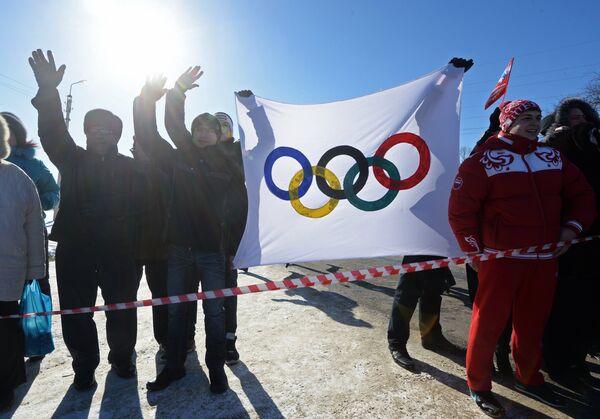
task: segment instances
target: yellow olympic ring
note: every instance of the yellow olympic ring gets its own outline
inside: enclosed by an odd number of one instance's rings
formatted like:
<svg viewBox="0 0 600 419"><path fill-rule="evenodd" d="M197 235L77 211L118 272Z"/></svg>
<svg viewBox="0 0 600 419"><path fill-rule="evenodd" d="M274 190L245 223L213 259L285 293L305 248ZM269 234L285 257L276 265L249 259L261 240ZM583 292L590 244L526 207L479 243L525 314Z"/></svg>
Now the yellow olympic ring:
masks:
<svg viewBox="0 0 600 419"><path fill-rule="evenodd" d="M290 182L289 187L290 202L295 211L306 217L315 218L321 218L332 212L339 202L339 200L332 198L324 205L318 208L309 208L303 205L300 201L298 191L304 177L304 169L300 169L294 176ZM312 175L324 178L331 188L341 190L341 185L339 180L333 172L326 168L318 166L312 166Z"/></svg>

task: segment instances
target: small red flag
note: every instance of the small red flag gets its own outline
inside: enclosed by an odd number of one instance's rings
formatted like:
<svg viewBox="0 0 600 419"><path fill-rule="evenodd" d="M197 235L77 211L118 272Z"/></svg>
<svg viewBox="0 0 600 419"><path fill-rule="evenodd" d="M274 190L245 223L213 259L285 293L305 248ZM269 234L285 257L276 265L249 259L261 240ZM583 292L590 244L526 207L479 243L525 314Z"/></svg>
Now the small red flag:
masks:
<svg viewBox="0 0 600 419"><path fill-rule="evenodd" d="M484 109L488 108L502 96L505 95L509 81L514 59L515 58L511 58L507 66L501 76L498 82L494 88L491 94L486 102Z"/></svg>

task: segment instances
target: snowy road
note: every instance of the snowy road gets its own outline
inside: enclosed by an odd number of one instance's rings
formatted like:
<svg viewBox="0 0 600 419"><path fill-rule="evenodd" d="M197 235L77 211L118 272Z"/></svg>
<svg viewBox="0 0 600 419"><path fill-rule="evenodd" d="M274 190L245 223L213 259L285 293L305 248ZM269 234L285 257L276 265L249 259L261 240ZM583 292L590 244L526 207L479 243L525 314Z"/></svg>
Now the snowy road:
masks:
<svg viewBox="0 0 600 419"><path fill-rule="evenodd" d="M449 358L424 350L420 345L416 312L412 324L413 332L407 350L417 359L420 373L413 374L393 364L387 348L386 334L389 311L397 277L362 283L264 293L239 297L238 328L238 346L243 362L226 368L231 388L224 396L210 395L203 351L202 313L198 316L197 352L187 356L187 376L160 393L147 393L145 382L153 379L162 366L152 334L150 308L138 309L137 377L129 380L120 379L108 368L103 313L95 315L100 335L102 363L96 372L97 389L78 394L71 386L73 375L68 354L61 339L59 318L54 318L56 351L45 358L42 363L28 365L28 382L17 389L17 408L1 417L30 418L65 417L137 418L164 417L199 418L358 417L450 417L461 418L484 417L468 397L463 360ZM600 411L594 411L573 394L562 392L573 399L563 411L547 407L515 392L510 382L494 383L494 387L508 411L508 417L599 417ZM389 264L391 259L345 261L253 268L248 274L240 274L240 286L313 273ZM457 345L465 346L470 313L463 268L456 271L458 285L443 300L442 323L446 336ZM139 298L150 296L143 280ZM593 364L596 374L600 372L600 366ZM54 302L58 302L54 285Z"/></svg>

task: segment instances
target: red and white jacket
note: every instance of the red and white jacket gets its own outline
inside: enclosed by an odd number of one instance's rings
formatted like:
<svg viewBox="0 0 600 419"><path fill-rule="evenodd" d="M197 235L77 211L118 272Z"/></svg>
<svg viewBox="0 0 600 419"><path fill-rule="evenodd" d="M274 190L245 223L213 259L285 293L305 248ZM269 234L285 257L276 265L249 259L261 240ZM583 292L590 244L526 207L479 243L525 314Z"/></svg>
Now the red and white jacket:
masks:
<svg viewBox="0 0 600 419"><path fill-rule="evenodd" d="M559 241L561 227L571 228L578 234L589 227L596 216L594 193L591 187L577 167L561 156L560 152L552 148L516 135L500 132L497 136L492 137L479 147L477 152L463 162L455 179L449 202L449 222L461 249L467 253L492 252L544 244ZM552 258L552 253L532 253L516 256L520 258Z"/></svg>

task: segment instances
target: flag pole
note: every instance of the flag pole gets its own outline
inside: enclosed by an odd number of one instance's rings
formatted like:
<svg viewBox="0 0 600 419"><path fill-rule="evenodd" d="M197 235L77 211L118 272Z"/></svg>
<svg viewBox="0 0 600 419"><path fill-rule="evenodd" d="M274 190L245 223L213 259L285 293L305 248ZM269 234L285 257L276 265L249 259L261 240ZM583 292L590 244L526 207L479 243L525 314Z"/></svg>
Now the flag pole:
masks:
<svg viewBox="0 0 600 419"><path fill-rule="evenodd" d="M502 107L502 104L504 104L507 93L510 77L511 76L514 63L514 56L510 61L510 70L508 76L507 74L506 86L502 100L499 106Z"/></svg>

